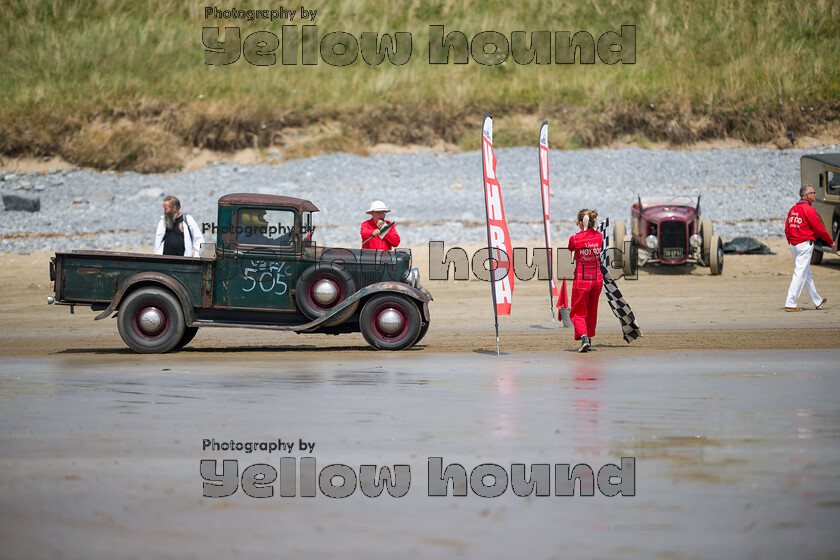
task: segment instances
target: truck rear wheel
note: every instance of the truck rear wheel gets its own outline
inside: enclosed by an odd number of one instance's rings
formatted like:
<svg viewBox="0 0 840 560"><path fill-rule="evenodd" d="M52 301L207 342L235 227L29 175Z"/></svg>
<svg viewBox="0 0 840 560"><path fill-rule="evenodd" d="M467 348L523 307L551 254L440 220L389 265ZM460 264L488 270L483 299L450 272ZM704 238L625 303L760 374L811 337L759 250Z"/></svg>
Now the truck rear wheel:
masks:
<svg viewBox="0 0 840 560"><path fill-rule="evenodd" d="M165 353L176 347L185 335L185 321L180 303L171 293L159 288L141 288L129 294L120 305L117 321L120 336L129 347L139 353Z"/></svg>
<svg viewBox="0 0 840 560"><path fill-rule="evenodd" d="M196 335L198 331L198 327L186 327L183 336L177 344L175 348L180 349L187 345L193 340Z"/></svg>
<svg viewBox="0 0 840 560"><path fill-rule="evenodd" d="M418 344L424 337L428 331L429 326L430 322L424 320L422 323L419 334L417 338L414 343L414 345Z"/></svg>
<svg viewBox="0 0 840 560"><path fill-rule="evenodd" d="M363 307L360 318L360 328L365 339L374 349L393 350L401 350L409 347L416 342L421 331L422 321L420 312L415 304L406 297L396 294L383 294L372 297Z"/></svg>

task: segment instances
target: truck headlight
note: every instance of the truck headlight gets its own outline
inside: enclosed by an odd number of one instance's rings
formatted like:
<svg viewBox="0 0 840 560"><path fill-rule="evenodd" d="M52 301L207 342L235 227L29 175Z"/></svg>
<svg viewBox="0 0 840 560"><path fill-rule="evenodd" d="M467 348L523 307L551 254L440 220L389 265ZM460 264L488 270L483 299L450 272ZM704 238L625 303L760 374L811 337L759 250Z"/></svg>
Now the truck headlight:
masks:
<svg viewBox="0 0 840 560"><path fill-rule="evenodd" d="M654 235L649 235L645 240L645 245L650 249L655 249L658 245L658 238Z"/></svg>
<svg viewBox="0 0 840 560"><path fill-rule="evenodd" d="M698 234L693 234L690 238L690 243L691 247L696 248L700 247L702 244L702 237Z"/></svg>
<svg viewBox="0 0 840 560"><path fill-rule="evenodd" d="M408 271L404 277L404 282L409 285L413 287L417 288L419 284L419 268L413 268Z"/></svg>

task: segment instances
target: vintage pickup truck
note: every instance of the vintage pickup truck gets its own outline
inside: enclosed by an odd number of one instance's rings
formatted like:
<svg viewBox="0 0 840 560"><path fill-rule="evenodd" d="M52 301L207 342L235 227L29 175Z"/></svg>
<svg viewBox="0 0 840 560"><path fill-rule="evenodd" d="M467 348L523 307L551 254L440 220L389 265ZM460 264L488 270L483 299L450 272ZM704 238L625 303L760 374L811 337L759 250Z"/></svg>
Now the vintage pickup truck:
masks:
<svg viewBox="0 0 840 560"><path fill-rule="evenodd" d="M49 303L74 306L85 305L99 312L95 320L116 316L119 333L127 345L138 353L162 353L183 347L193 339L200 327L239 327L330 334L360 332L374 349L402 350L420 342L429 327L431 294L419 285L419 270L411 268L410 252L400 250L386 251L318 247L312 240L314 204L304 199L260 194L230 194L219 198L217 224L207 224L216 235L216 242L204 245L201 258L103 251L76 251L56 254L50 264L50 277L54 284L54 295L47 298Z"/></svg>

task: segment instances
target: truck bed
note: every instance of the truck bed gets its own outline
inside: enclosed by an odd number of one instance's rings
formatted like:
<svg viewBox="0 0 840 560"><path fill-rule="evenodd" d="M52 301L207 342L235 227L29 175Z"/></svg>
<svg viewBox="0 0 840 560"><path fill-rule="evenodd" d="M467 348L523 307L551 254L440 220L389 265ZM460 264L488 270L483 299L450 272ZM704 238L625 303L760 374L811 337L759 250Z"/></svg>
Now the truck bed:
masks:
<svg viewBox="0 0 840 560"><path fill-rule="evenodd" d="M204 277L212 279L215 259L210 258L188 257L139 253L79 250L70 252L58 253L50 266L50 276L55 282L55 298L57 303L108 303L113 300L119 287L129 278L140 273L161 273L169 276L180 282L193 302L200 306L203 298L202 289Z"/></svg>

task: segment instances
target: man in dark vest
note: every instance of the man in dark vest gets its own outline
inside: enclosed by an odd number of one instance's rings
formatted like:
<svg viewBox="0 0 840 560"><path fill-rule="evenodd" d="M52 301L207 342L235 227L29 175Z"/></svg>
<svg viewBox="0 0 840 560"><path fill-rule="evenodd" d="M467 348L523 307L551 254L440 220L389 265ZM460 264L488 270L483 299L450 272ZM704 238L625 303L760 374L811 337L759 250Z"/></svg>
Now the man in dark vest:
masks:
<svg viewBox="0 0 840 560"><path fill-rule="evenodd" d="M163 203L164 214L158 224L155 241L155 254L186 256L200 256L201 244L205 242L203 235L198 225L193 218L180 212L180 200L174 196L166 196Z"/></svg>

